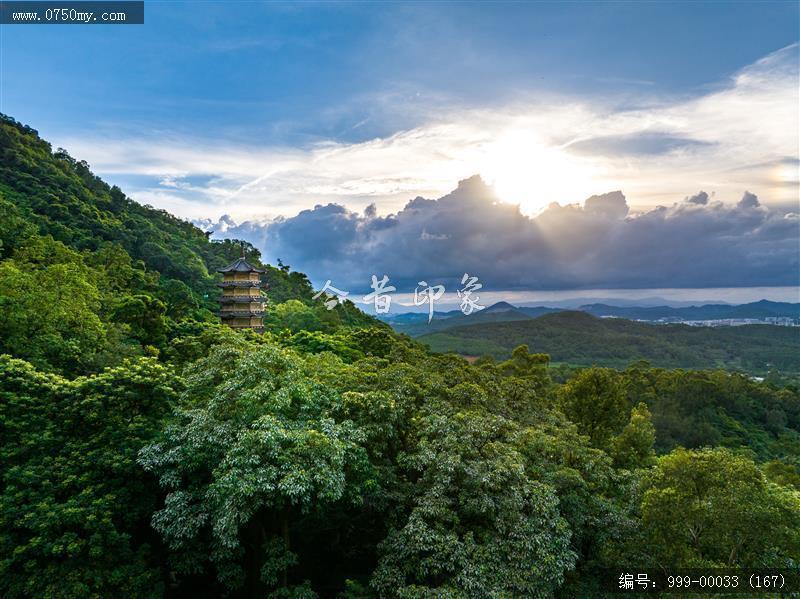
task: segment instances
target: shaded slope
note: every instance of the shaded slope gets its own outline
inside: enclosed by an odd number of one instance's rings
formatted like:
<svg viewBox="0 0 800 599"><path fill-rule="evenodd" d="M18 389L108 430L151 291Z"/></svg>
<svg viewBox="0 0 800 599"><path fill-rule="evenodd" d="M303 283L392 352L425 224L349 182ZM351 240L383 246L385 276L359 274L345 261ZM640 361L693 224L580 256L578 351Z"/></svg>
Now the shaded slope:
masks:
<svg viewBox="0 0 800 599"><path fill-rule="evenodd" d="M715 367L738 368L752 372L764 372L773 368L788 372L800 372L800 329L765 325L717 328L676 325L653 325L620 319L601 319L582 312L564 311L526 321L477 324L421 336L419 340L430 345L435 351L453 351L468 355L491 354L497 357L507 356L515 346L527 344L532 352L546 352L557 362L622 366L643 358L657 366L694 368Z"/></svg>

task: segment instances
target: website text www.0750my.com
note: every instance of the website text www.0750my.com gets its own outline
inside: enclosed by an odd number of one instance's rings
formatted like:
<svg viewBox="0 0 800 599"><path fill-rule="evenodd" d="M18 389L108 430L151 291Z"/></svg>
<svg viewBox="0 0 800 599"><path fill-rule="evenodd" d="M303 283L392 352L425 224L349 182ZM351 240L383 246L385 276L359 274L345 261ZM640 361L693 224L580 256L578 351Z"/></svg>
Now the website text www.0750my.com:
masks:
<svg viewBox="0 0 800 599"><path fill-rule="evenodd" d="M67 22L86 23L97 22L98 19L108 22L124 22L127 18L127 13L122 11L116 12L102 12L98 13L90 12L82 12L72 8L49 8L43 11L11 12L12 20L16 22L39 22L43 21L52 22Z"/></svg>
<svg viewBox="0 0 800 599"><path fill-rule="evenodd" d="M16 0L0 0L0 24L26 24L31 25L74 24L78 25L93 24L119 24L123 25L144 23L144 2L140 0L114 0L102 1L66 0L44 1Z"/></svg>

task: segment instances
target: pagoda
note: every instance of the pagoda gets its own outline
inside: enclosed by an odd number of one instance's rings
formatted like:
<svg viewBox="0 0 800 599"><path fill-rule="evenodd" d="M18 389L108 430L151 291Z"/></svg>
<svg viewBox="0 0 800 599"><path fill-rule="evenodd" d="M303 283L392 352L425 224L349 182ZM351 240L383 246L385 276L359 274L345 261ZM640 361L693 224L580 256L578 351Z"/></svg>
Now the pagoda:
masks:
<svg viewBox="0 0 800 599"><path fill-rule="evenodd" d="M247 262L244 255L244 248L242 248L242 257L226 267L217 271L223 274L223 282L218 284L222 289L222 295L220 299L220 317L223 323L233 328L240 329L249 328L261 332L264 327L263 322L265 298L261 292L262 286L261 277L266 271L254 267Z"/></svg>

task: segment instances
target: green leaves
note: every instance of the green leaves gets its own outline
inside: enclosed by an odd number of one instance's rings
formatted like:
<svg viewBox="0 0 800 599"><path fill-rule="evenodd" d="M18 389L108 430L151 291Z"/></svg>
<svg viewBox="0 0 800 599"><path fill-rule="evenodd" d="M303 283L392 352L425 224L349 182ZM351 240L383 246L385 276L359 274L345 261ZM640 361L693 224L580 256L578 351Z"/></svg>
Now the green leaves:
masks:
<svg viewBox="0 0 800 599"><path fill-rule="evenodd" d="M630 469L651 467L655 462L654 446L656 434L651 419L651 414L645 403L641 402L632 409L629 422L620 434L611 441L611 452L616 467Z"/></svg>
<svg viewBox="0 0 800 599"><path fill-rule="evenodd" d="M800 556L800 497L797 492L768 483L752 460L723 449L708 449L697 451L679 449L659 459L658 467L645 480L641 507L642 521L652 554L659 563L676 567L706 566L787 567Z"/></svg>
<svg viewBox="0 0 800 599"><path fill-rule="evenodd" d="M659 564L780 566L798 554L798 503L789 460L764 467L782 487L768 481L751 460L726 451L676 451L654 463L654 430L648 406L630 401L638 396L656 405L689 389L684 399L704 411L712 396L734 413L743 401L734 391L754 392L737 378L672 374L641 368L621 373L599 369L584 371L561 387L553 385L539 358L519 350L514 375L506 364L473 367L455 356L428 356L406 341L353 329L319 336L329 346L319 353L304 344L317 336L304 333L300 353L277 344L294 345L293 337L244 335L216 327L183 328L184 355L206 356L185 365L186 384L153 358L130 361L98 375L71 380L39 372L23 361L0 358L0 436L4 469L0 509L0 591L9 596L55 593L57 579L68 596L161 593L166 568L179 574L173 583L188 592L196 584L209 592L302 597L346 588L345 577L356 578L347 593L392 596L516 597L590 594L598 567L652 558ZM785 428L794 423L793 391L768 391L759 396L765 420L777 408L785 414ZM346 353L357 346L366 350L358 357Z"/></svg>
<svg viewBox="0 0 800 599"><path fill-rule="evenodd" d="M407 597L437 594L474 597L498 596L547 596L561 583L565 572L574 566L576 555L569 547L570 529L558 510L558 500L552 487L535 481L526 473L524 456L516 451L510 441L516 426L511 422L470 412L460 412L452 415L429 414L423 421L419 449L409 460L409 466L419 474L411 510L406 521L390 532L380 547L381 559L373 577L372 585L383 595Z"/></svg>
<svg viewBox="0 0 800 599"><path fill-rule="evenodd" d="M100 296L88 278L87 270L81 264L61 263L38 267L8 261L0 262L0 351L27 359L41 368L53 368L70 372L92 368L98 348L105 344L106 329L98 315Z"/></svg>
<svg viewBox="0 0 800 599"><path fill-rule="evenodd" d="M129 326L130 335L145 345L150 345L155 347L162 346L166 343L166 329L167 323L165 317L166 308L163 302L144 293L131 296L123 297L115 303L112 313L114 321Z"/></svg>
<svg viewBox="0 0 800 599"><path fill-rule="evenodd" d="M565 415L577 425L580 432L588 436L595 447L607 448L611 437L621 429L627 417L629 407L623 380L615 370L598 368L590 368L581 371L558 390L559 405Z"/></svg>
<svg viewBox="0 0 800 599"><path fill-rule="evenodd" d="M200 367L204 375L191 379L185 395L188 408L178 411L176 421L165 430L163 440L142 450L139 463L159 476L168 494L164 508L155 514L152 522L173 549L190 551L208 538L207 558L215 564L222 583L237 588L248 578L280 569L268 560L279 559L269 549L280 536L289 550L291 520L341 501L359 501L361 487L370 469L366 452L360 445L365 436L349 421L338 422L329 415L337 399L335 392L309 378L302 360L288 352L267 344L249 353L238 353L228 348L216 348ZM261 556L259 568L235 577L226 575L244 552ZM273 573L259 583L274 587ZM193 397L196 390L202 399Z"/></svg>
<svg viewBox="0 0 800 599"><path fill-rule="evenodd" d="M78 597L120 595L150 596L161 593L161 575L153 556L147 522L156 500L154 487L141 476L134 460L141 446L154 435L176 394L174 377L168 369L152 360L132 361L98 375L69 381L56 375L39 374L29 364L0 355L0 463L4 464L0 497L0 593L9 597L44 596Z"/></svg>

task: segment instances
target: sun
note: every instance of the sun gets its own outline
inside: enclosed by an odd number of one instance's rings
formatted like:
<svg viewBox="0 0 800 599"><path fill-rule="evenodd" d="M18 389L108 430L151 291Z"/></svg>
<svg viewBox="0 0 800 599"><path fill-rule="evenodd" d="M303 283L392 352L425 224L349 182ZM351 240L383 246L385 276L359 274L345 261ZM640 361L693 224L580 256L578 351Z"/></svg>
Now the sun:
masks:
<svg viewBox="0 0 800 599"><path fill-rule="evenodd" d="M530 214L538 212L552 202L564 204L579 202L595 193L599 193L597 177L599 169L582 158L571 155L560 147L545 145L533 132L519 131L504 134L487 146L481 173L489 183L493 185L498 196L504 202L519 204L522 212Z"/></svg>

